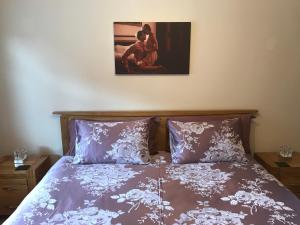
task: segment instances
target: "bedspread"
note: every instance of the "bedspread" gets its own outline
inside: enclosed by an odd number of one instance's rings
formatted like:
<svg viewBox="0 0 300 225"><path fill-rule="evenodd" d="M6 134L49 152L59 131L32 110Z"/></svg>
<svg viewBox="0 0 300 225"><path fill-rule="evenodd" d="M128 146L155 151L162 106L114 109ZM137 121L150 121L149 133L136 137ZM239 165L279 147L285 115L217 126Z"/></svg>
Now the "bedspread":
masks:
<svg viewBox="0 0 300 225"><path fill-rule="evenodd" d="M201 224L205 225L220 224L285 224L294 225L300 223L300 200L288 190L270 174L252 159L248 159L241 163L217 163L171 164L166 154L156 156L150 164L144 165L104 164L76 165L72 164L72 157L68 156L62 157L51 169L43 179L25 199L13 214L7 220L3 225L22 224L34 224L49 225L68 224L72 225L101 224L127 224L131 225L138 224Z"/></svg>

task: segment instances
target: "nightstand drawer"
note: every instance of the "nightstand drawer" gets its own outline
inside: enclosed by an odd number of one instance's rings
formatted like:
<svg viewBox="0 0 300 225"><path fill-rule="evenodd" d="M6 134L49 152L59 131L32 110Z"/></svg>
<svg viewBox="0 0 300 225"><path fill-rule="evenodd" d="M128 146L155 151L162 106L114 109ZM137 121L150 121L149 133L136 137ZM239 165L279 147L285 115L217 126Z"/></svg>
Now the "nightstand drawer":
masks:
<svg viewBox="0 0 300 225"><path fill-rule="evenodd" d="M27 185L1 185L0 188L0 200L1 198L0 205L0 214L3 215L8 215L12 213L17 207L20 203L26 196L28 193L28 189Z"/></svg>
<svg viewBox="0 0 300 225"><path fill-rule="evenodd" d="M9 195L13 195L21 193L28 193L28 186L26 185L18 185L8 184L6 185L0 185L0 192L1 200L4 196L5 197Z"/></svg>
<svg viewBox="0 0 300 225"><path fill-rule="evenodd" d="M285 184L286 185L300 186L300 169L298 168L294 168L291 167L287 168L280 168L280 178L281 182Z"/></svg>
<svg viewBox="0 0 300 225"><path fill-rule="evenodd" d="M18 204L14 204L16 205L0 205L0 215L11 215L15 210L18 206Z"/></svg>
<svg viewBox="0 0 300 225"><path fill-rule="evenodd" d="M4 186L8 184L13 185L26 185L27 187L27 179L25 178L0 178L0 187Z"/></svg>
<svg viewBox="0 0 300 225"><path fill-rule="evenodd" d="M9 195L3 196L0 195L1 200L0 205L1 206L13 205L17 205L25 198L28 193L23 191L24 192L21 192L13 194L10 193Z"/></svg>

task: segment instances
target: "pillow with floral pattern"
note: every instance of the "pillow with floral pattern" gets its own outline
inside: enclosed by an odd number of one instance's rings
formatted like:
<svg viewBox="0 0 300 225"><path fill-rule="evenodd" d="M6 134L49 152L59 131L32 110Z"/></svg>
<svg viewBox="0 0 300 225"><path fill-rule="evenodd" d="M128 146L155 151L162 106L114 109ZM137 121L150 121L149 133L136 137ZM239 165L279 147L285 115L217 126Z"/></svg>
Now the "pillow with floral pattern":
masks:
<svg viewBox="0 0 300 225"><path fill-rule="evenodd" d="M126 121L133 121L143 119L150 119L150 123L149 134L148 144L150 155L154 155L156 154L158 149L157 144L156 137L156 133L160 123L160 118L155 116L151 117L142 117L136 118L138 117L132 117L126 118ZM76 126L75 122L80 120L76 119L70 119L68 122L69 140L68 151L65 155L73 156L75 155L76 127ZM124 120L125 119L121 120L117 118L114 120L104 120L107 122L123 122ZM85 120L86 121L90 119L79 119L81 120ZM102 121L99 119L97 119L97 121ZM93 121L96 122L96 120Z"/></svg>
<svg viewBox="0 0 300 225"><path fill-rule="evenodd" d="M168 121L171 154L173 163L186 163L209 162L220 162L243 161L245 157L245 152L241 138L241 128L240 121L237 117L233 119L219 120L214 121L192 122L187 122L172 120Z"/></svg>
<svg viewBox="0 0 300 225"><path fill-rule="evenodd" d="M251 122L252 114L231 114L227 115L211 115L193 116L189 116L173 117L169 119L178 121L187 122L206 122L218 120L226 120L230 119L237 118L240 120L241 130L241 137L246 154L251 152L249 138L250 140L250 134Z"/></svg>
<svg viewBox="0 0 300 225"><path fill-rule="evenodd" d="M109 163L145 164L149 162L150 156L148 146L149 130L149 126L150 119L141 119L143 120L127 121L115 121L115 122L76 120L75 122L76 130L75 153L73 164Z"/></svg>

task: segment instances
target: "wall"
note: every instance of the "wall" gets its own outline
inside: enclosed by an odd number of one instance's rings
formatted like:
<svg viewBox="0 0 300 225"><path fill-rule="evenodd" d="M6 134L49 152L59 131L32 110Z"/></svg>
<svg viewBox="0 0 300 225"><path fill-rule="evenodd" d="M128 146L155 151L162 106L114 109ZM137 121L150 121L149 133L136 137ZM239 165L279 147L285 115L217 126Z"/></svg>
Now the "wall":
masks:
<svg viewBox="0 0 300 225"><path fill-rule="evenodd" d="M48 152L61 154L59 119L51 114L54 110L128 110L238 109L249 108L257 109L261 112L254 125L255 129L252 139L255 151L267 151L276 150L281 144L285 143L300 151L300 44L300 0L254 0L250 1L230 0L226 1L196 0L157 0L147 1L87 0L76 1L66 0L28 1L0 0L0 100L1 104L0 143L1 154L9 153L15 148L23 146L32 152ZM192 21L190 76L148 76L122 77L114 75L113 44L113 21L136 21L138 20L149 21Z"/></svg>

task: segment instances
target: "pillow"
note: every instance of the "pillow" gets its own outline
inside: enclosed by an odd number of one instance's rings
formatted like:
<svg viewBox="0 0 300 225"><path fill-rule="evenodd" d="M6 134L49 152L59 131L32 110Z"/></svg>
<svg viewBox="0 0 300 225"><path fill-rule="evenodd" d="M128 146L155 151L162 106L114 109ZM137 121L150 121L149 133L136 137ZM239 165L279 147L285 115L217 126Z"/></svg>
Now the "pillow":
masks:
<svg viewBox="0 0 300 225"><path fill-rule="evenodd" d="M158 150L155 140L155 135L157 130L159 126L160 119L157 117L141 117L138 119L149 119L150 121L150 126L148 143L149 151L151 155L153 155L157 153L157 148ZM78 120L72 119L68 121L69 139L69 147L68 151L66 155L74 156L75 154L76 131L76 127L75 122L80 120ZM110 120L105 122L126 122L123 120L116 120L114 121ZM138 120L136 119L138 118L131 118L127 120L126 121ZM95 122L99 122L102 120L97 120L99 121L93 121ZM81 120L82 121L90 121L88 120Z"/></svg>
<svg viewBox="0 0 300 225"><path fill-rule="evenodd" d="M144 164L149 162L150 158L148 146L150 119L142 119L144 120L128 121L113 121L112 122L75 120L76 132L75 156L72 163L76 164L103 163L121 163Z"/></svg>
<svg viewBox="0 0 300 225"><path fill-rule="evenodd" d="M188 116L176 117L172 117L171 120L173 120L185 122L206 122L218 120L224 120L229 119L238 118L240 119L241 129L241 137L246 154L247 153L251 153L250 144L250 139L249 141L250 135L251 115L252 114L238 114L234 115L218 115L198 116Z"/></svg>
<svg viewBox="0 0 300 225"><path fill-rule="evenodd" d="M244 159L245 153L240 136L241 135L240 122L239 118L234 119L198 122L186 122L171 120L168 121L170 141L170 145L172 160L173 163L186 163L209 162L216 162L241 161Z"/></svg>

